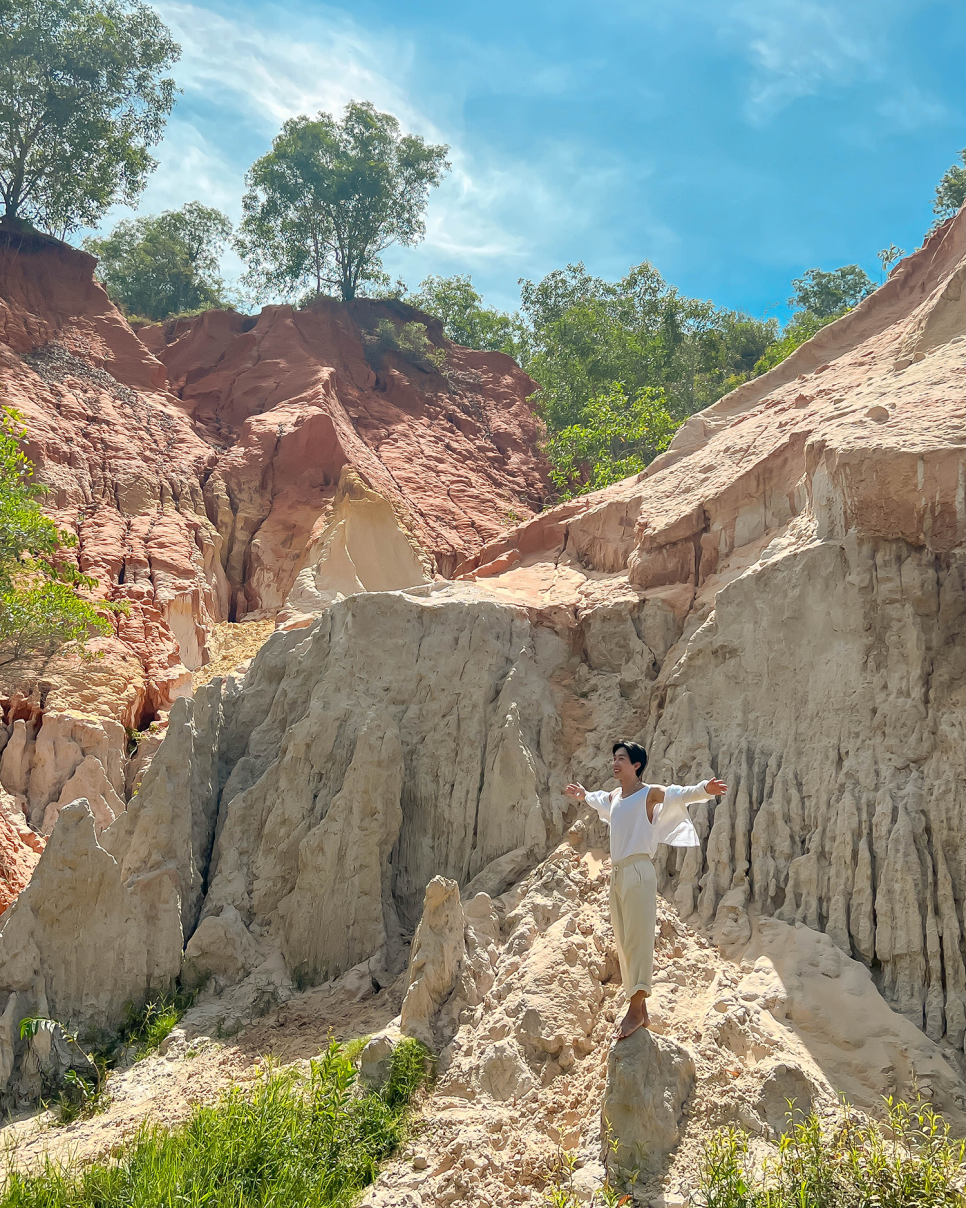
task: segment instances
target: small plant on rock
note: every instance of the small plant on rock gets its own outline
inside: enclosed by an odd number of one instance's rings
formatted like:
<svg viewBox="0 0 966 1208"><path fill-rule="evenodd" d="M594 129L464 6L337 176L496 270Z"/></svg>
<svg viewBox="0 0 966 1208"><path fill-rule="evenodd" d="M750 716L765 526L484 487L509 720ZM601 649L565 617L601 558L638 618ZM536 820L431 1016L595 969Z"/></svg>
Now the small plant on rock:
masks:
<svg viewBox="0 0 966 1208"><path fill-rule="evenodd" d="M71 1031L61 1022L46 1017L37 1016L21 1019L19 1027L20 1040L31 1040L43 1031L55 1036L58 1031L67 1042L75 1048L85 1060L85 1068L93 1071L94 1077L93 1081L72 1068L68 1068L63 1075L64 1088L55 1101L56 1119L58 1124L68 1124L79 1118L91 1116L105 1109L109 1101L105 1091L106 1064L100 1055L88 1052L79 1042L77 1033Z"/></svg>
<svg viewBox="0 0 966 1208"><path fill-rule="evenodd" d="M425 324L414 322L405 323L399 329L386 317L378 319L375 330L375 342L384 351L396 351L403 355L406 359L419 366L431 365L438 372L442 373L447 361L446 349L435 347L429 338Z"/></svg>

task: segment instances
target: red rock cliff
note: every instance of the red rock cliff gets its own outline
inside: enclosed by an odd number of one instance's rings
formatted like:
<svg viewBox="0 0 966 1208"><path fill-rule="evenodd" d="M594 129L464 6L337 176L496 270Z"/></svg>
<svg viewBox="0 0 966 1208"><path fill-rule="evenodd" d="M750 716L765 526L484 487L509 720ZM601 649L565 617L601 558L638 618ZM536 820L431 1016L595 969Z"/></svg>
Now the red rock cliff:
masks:
<svg viewBox="0 0 966 1208"><path fill-rule="evenodd" d="M53 822L60 793L84 759L106 759L76 716L100 718L116 738L123 725L140 730L191 687L191 672L208 661L212 624L256 613L277 616L301 571L300 588L285 615L291 620L315 602L363 588L409 586L453 569L503 532L510 520L532 517L546 495L546 465L535 451L540 428L526 401L535 386L509 357L459 348L444 340L439 323L400 303L323 300L305 311L275 305L252 317L218 311L133 332L94 277L95 259L53 239L4 237L0 250L0 398L25 418L28 454L50 492L46 508L61 526L76 533L78 565L99 580L101 595L130 604L113 637L96 642L97 661L60 660L7 673L0 781L36 827ZM445 371L388 347L375 336L378 321L426 321L433 344L446 349ZM119 762L101 796L116 809L132 779ZM51 735L60 716L60 746L40 742L44 725Z"/></svg>

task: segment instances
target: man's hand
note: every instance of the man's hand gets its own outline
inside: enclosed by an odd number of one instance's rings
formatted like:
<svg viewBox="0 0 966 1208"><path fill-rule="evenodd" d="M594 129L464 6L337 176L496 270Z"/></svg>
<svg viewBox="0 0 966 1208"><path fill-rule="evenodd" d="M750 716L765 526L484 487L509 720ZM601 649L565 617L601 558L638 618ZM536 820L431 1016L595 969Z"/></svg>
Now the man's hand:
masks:
<svg viewBox="0 0 966 1208"><path fill-rule="evenodd" d="M565 791L567 795L582 801L586 799L587 792L585 788L578 783L572 783L567 785Z"/></svg>
<svg viewBox="0 0 966 1208"><path fill-rule="evenodd" d="M728 790L728 786L720 779L712 779L707 782L706 791L711 795L717 797L726 794Z"/></svg>

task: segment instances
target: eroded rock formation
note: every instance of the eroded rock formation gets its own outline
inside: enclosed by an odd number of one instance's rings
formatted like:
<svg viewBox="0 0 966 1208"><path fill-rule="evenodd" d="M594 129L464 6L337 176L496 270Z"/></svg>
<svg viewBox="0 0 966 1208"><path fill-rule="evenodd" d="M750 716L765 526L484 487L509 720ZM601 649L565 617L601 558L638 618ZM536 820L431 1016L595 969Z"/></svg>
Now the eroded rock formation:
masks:
<svg viewBox="0 0 966 1208"><path fill-rule="evenodd" d="M382 345L373 334L380 318L398 325L421 317L403 304L321 302L308 311L272 306L253 318L222 311L133 332L94 278L94 258L49 238L3 236L0 246L0 399L22 415L36 476L49 490L45 506L61 527L77 535L76 563L99 581L98 594L129 605L112 636L92 644L98 660L61 659L4 669L0 781L34 828L50 833L62 805L85 795L101 829L123 808L154 744L142 742L136 764L129 761L124 728L143 732L192 687L192 673L210 661L215 626L253 614L299 626L324 605L352 592L414 586L446 572L504 529L507 515L531 516L546 494L545 464L536 451L537 423L526 401L534 385L508 357L459 349L443 339L439 322L427 319L432 341L447 349L445 373ZM30 857L22 842L0 896L9 900L29 875Z"/></svg>
<svg viewBox="0 0 966 1208"><path fill-rule="evenodd" d="M765 980L783 958L769 946L776 934L808 937L813 969L894 1006L936 1069L963 1047L966 1018L963 857L963 596L966 460L966 308L954 287L966 263L966 214L945 225L868 300L780 366L693 419L645 475L545 513L462 559L455 580L376 592L352 526L385 535L391 562L416 523L375 473L362 488L341 465L333 469L332 508L311 539L324 563L301 578L289 629L268 640L242 681L212 682L165 740L131 807L97 837L93 817L71 829L117 895L168 879L156 970L177 969L187 942L191 961L243 996L354 970L382 985L400 973L432 879L455 881L463 890L464 968L485 984L491 903L558 841L574 818L561 791L568 778L606 783L614 736L643 737L653 754L647 776L667 783L718 774L731 785L726 798L693 809L703 848L667 851L658 859L661 888L680 913ZM108 1021L119 994L147 995L159 978L143 966L107 965L85 932L82 881L68 894L70 853L66 841L48 846L29 890L8 913L0 937L0 989L52 997L68 1019L89 1026ZM512 943L531 956L546 951L546 991L533 984L485 1061L457 1093L499 1100L538 1078L537 1050L565 1069L594 1028L591 965L574 957L581 993L554 999L560 945L574 934L532 898L532 920ZM269 441L254 409L238 417L270 373L231 316L166 332L169 373L179 383L178 355L205 338L221 366L180 387L214 439L220 424L242 423L254 443ZM754 1052L769 1026L722 995L715 1045ZM430 979L406 1011L444 1045L459 1019ZM248 455L244 441L221 465L227 497L242 499ZM62 953L44 928L67 934L98 990L61 968ZM251 550L258 511L248 497L225 532ZM254 569L230 589L249 608L261 581ZM450 889L429 905L459 937ZM342 319L322 307L306 324L340 332ZM307 328L296 315L272 314L294 342ZM786 1018L811 1000L807 974L785 971L803 985ZM71 911L45 908L47 876ZM957 1110L957 1074L945 1065L945 1097ZM605 838L596 822L579 822L597 847ZM427 933L411 959L433 948Z"/></svg>

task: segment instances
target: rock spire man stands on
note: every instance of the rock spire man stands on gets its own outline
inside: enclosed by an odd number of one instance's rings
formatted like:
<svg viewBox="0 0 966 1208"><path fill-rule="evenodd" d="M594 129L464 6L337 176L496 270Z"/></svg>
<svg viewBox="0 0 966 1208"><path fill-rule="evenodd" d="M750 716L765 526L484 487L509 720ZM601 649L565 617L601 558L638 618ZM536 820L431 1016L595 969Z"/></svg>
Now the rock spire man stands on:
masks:
<svg viewBox="0 0 966 1208"><path fill-rule="evenodd" d="M618 1040L649 1024L646 1000L651 991L656 924L656 876L652 861L659 842L678 847L697 847L701 843L688 815L687 806L726 793L727 785L714 778L690 787L646 785L641 779L648 758L645 749L637 743L622 741L613 745L613 772L620 786L617 790L588 793L580 783L567 785L566 794L589 803L610 827L611 870L610 907L624 989L629 1001L628 1009L615 1034Z"/></svg>

